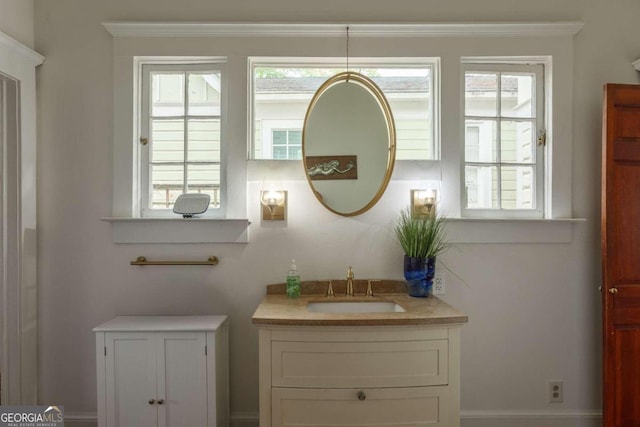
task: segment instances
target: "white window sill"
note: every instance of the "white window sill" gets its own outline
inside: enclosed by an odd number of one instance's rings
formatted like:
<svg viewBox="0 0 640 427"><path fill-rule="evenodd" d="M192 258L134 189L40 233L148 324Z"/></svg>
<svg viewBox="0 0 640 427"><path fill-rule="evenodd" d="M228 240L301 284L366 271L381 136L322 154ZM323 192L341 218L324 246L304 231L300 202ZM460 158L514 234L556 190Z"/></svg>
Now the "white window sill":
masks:
<svg viewBox="0 0 640 427"><path fill-rule="evenodd" d="M572 241L573 225L586 222L586 219L578 218L538 219L510 219L476 218L447 218L448 226L448 236L452 243L568 243Z"/></svg>
<svg viewBox="0 0 640 427"><path fill-rule="evenodd" d="M113 237L114 243L123 243L127 244L136 243L248 243L248 227L251 222L247 219L229 219L195 218L188 219L178 218L140 218L118 217L107 217L100 220L112 223Z"/></svg>

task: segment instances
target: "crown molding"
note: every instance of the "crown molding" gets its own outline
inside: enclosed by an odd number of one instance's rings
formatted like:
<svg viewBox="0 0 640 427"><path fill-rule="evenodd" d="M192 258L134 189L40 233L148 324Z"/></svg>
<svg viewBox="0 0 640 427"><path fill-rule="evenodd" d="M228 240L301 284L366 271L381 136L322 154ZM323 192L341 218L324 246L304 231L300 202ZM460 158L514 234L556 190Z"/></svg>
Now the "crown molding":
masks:
<svg viewBox="0 0 640 427"><path fill-rule="evenodd" d="M0 31L0 45L7 47L11 51L23 57L32 63L34 67L39 65L43 63L46 58L25 45L19 42L5 33Z"/></svg>
<svg viewBox="0 0 640 427"><path fill-rule="evenodd" d="M575 21L562 21L560 22L504 22L482 23L412 23L402 24L380 23L375 24L323 23L237 23L203 22L104 22L103 25L111 35L121 37L134 37L138 36L151 37L269 37L345 37L347 26L351 37L493 37L532 36L536 37L553 36L573 36L581 30L584 23Z"/></svg>

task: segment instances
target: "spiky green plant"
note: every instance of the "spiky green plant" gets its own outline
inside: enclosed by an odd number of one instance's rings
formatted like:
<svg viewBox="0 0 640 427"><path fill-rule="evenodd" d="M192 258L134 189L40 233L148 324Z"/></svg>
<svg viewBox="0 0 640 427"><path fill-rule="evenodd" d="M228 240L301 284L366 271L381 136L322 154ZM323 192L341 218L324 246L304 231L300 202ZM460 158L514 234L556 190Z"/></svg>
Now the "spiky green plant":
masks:
<svg viewBox="0 0 640 427"><path fill-rule="evenodd" d="M394 230L401 246L408 257L427 258L435 257L447 251L450 245L447 238L446 229L445 217L442 215L429 216L425 218L412 218L409 208L401 210L400 217L394 226Z"/></svg>

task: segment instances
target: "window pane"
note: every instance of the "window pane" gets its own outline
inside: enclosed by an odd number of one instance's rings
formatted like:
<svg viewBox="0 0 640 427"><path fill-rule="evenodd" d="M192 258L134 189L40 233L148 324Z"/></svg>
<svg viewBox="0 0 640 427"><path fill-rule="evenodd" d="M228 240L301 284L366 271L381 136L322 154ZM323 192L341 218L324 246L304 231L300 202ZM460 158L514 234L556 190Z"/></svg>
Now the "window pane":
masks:
<svg viewBox="0 0 640 427"><path fill-rule="evenodd" d="M301 146L290 146L289 148L288 155L288 159L291 160L298 160L302 159L302 153Z"/></svg>
<svg viewBox="0 0 640 427"><path fill-rule="evenodd" d="M475 166L467 165L465 171L466 207L472 209L494 209L498 208L497 185L497 175L498 171L496 166Z"/></svg>
<svg viewBox="0 0 640 427"><path fill-rule="evenodd" d="M534 123L530 121L501 121L501 150L502 162L509 163L535 163L535 149L536 145L533 136L532 128Z"/></svg>
<svg viewBox="0 0 640 427"><path fill-rule="evenodd" d="M188 192L193 193L205 193L210 195L210 206L215 207L219 206L220 198L219 192L220 188L220 166L216 164L217 165L188 165Z"/></svg>
<svg viewBox="0 0 640 427"><path fill-rule="evenodd" d="M497 114L497 91L498 73L467 72L465 75L465 115L470 116L476 116L495 117Z"/></svg>
<svg viewBox="0 0 640 427"><path fill-rule="evenodd" d="M287 160L287 147L285 146L273 146L273 159L280 160Z"/></svg>
<svg viewBox="0 0 640 427"><path fill-rule="evenodd" d="M188 121L188 162L220 162L220 119L194 119Z"/></svg>
<svg viewBox="0 0 640 427"><path fill-rule="evenodd" d="M302 159L301 146L302 132L299 130L272 130L272 158L279 160L293 160Z"/></svg>
<svg viewBox="0 0 640 427"><path fill-rule="evenodd" d="M289 145L301 146L302 138L302 132L300 131L290 130L292 131L288 131L288 139Z"/></svg>
<svg viewBox="0 0 640 427"><path fill-rule="evenodd" d="M496 120L472 120L466 119L465 150L465 162L497 162L497 124Z"/></svg>
<svg viewBox="0 0 640 427"><path fill-rule="evenodd" d="M535 172L533 167L525 166L503 166L501 170L501 187L502 209L535 209L534 185L535 181Z"/></svg>
<svg viewBox="0 0 640 427"><path fill-rule="evenodd" d="M531 118L535 109L533 98L535 94L534 84L536 83L532 74L501 74L501 115L508 117L522 117Z"/></svg>
<svg viewBox="0 0 640 427"><path fill-rule="evenodd" d="M183 165L151 165L152 208L157 209L161 209L172 208L176 198L183 193Z"/></svg>
<svg viewBox="0 0 640 427"><path fill-rule="evenodd" d="M184 115L184 73L171 74L163 73L151 73L152 83L152 102L151 115L154 117L179 116Z"/></svg>
<svg viewBox="0 0 640 427"><path fill-rule="evenodd" d="M302 126L307 108L315 92L327 78L339 72L345 71L343 67L337 68L331 66L293 67L264 66L254 68L254 146L252 156L257 159L278 158L292 158L298 150L290 151L288 156L275 149L275 145L283 143L273 131L271 141L266 137L274 122L290 122L279 126L293 127L293 121ZM396 128L396 158L400 160L405 159L435 159L433 135L433 96L431 89L432 70L429 66L417 67L403 67L397 66L362 68L355 66L351 70L359 72L373 80L384 93L393 112ZM288 145L293 144L290 133Z"/></svg>
<svg viewBox="0 0 640 427"><path fill-rule="evenodd" d="M209 116L220 116L220 92L221 88L220 77L220 73L189 73L189 110L188 114L192 116L204 115Z"/></svg>
<svg viewBox="0 0 640 427"><path fill-rule="evenodd" d="M382 67L357 70L372 79L384 94L392 110L396 127L396 159L401 160L431 159L435 158L434 142L432 136L432 104L433 98L430 90L431 78L431 68L393 68Z"/></svg>
<svg viewBox="0 0 640 427"><path fill-rule="evenodd" d="M151 119L151 131L152 141L150 149L150 162L182 162L184 158L184 120L167 120Z"/></svg>
<svg viewBox="0 0 640 427"><path fill-rule="evenodd" d="M287 137L287 132L285 131L280 131L274 130L272 134L272 143L274 146L279 145L286 145Z"/></svg>

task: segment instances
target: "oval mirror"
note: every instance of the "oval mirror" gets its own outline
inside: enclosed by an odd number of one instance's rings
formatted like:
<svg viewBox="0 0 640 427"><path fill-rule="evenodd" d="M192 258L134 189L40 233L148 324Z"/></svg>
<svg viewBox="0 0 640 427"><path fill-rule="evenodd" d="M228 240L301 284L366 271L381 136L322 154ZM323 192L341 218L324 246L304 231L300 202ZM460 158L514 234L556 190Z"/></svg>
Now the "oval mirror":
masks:
<svg viewBox="0 0 640 427"><path fill-rule="evenodd" d="M303 161L308 181L316 198L329 210L342 216L354 216L365 212L375 205L386 189L394 167L396 143L393 117L385 96L373 81L361 74L354 72L343 72L330 77L316 92L306 112L302 138Z"/></svg>

